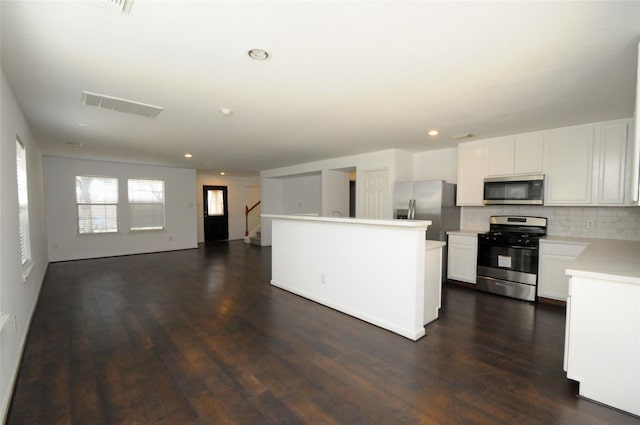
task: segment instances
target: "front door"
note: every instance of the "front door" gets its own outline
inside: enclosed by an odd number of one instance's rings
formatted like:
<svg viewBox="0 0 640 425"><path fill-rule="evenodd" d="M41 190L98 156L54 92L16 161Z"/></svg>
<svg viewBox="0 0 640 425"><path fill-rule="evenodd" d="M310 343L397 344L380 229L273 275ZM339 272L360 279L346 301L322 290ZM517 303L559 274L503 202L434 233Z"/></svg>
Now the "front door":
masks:
<svg viewBox="0 0 640 425"><path fill-rule="evenodd" d="M204 227L204 233L205 241L227 240L229 238L228 223L228 213L227 190L227 186L203 186Z"/></svg>

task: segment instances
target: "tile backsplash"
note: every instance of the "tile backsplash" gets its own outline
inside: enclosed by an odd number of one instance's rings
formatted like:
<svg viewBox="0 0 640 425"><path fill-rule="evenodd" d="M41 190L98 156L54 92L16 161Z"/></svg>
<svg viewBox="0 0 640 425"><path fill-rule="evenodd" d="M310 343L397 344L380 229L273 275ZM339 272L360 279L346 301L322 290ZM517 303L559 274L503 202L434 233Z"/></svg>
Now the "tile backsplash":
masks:
<svg viewBox="0 0 640 425"><path fill-rule="evenodd" d="M489 230L489 217L493 215L516 215L539 216L548 218L548 227L547 231L548 235L590 238L628 240L640 240L640 207L552 207L544 206L540 207L524 206L488 206L484 207L463 207L461 214L461 229Z"/></svg>

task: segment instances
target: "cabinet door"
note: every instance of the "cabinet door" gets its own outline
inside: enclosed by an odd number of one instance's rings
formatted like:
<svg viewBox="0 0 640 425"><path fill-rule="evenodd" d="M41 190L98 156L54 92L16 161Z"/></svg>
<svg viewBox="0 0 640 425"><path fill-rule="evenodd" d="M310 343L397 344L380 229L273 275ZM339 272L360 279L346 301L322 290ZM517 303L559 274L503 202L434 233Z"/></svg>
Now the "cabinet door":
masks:
<svg viewBox="0 0 640 425"><path fill-rule="evenodd" d="M625 166L627 146L627 121L618 121L616 122L604 123L596 126L597 149L597 169L596 178L594 182L596 192L595 199L597 204L602 205L620 205L624 204L625 198Z"/></svg>
<svg viewBox="0 0 640 425"><path fill-rule="evenodd" d="M546 205L587 205L591 204L594 144L594 129L593 125L587 125L548 131L548 137L545 141Z"/></svg>
<svg viewBox="0 0 640 425"><path fill-rule="evenodd" d="M575 258L585 249L586 245L561 244L551 243L540 243L540 256L538 280L538 295L542 297L566 301L569 294L568 288L569 282L569 277L565 272Z"/></svg>
<svg viewBox="0 0 640 425"><path fill-rule="evenodd" d="M483 200L484 179L486 175L486 150L484 142L470 142L458 144L457 185L457 198L456 202L458 206L483 206Z"/></svg>
<svg viewBox="0 0 640 425"><path fill-rule="evenodd" d="M485 140L487 152L487 176L493 176L508 175L514 173L514 139L512 136L488 140Z"/></svg>
<svg viewBox="0 0 640 425"><path fill-rule="evenodd" d="M449 235L448 242L448 259L447 278L475 284L476 282L477 254L477 236L471 236Z"/></svg>
<svg viewBox="0 0 640 425"><path fill-rule="evenodd" d="M531 133L516 136L515 141L514 164L514 174L540 173L543 172L543 163L544 141L543 133Z"/></svg>

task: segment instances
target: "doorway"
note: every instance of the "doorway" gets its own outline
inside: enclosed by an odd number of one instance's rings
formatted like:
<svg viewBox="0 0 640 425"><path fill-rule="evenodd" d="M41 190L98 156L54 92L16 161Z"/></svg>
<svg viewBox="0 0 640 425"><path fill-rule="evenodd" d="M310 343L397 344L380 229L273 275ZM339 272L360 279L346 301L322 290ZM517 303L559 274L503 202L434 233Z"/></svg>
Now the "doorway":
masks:
<svg viewBox="0 0 640 425"><path fill-rule="evenodd" d="M204 236L205 242L211 241L226 240L229 238L228 211L227 186L203 186L204 229Z"/></svg>

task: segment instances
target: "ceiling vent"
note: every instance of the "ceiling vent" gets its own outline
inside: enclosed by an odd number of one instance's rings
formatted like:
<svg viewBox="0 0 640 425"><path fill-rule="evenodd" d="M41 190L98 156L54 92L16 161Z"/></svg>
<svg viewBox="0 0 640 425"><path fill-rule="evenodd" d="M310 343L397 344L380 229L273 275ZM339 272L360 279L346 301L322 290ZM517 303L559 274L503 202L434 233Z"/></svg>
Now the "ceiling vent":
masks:
<svg viewBox="0 0 640 425"><path fill-rule="evenodd" d="M470 133L467 133L465 134L458 135L454 136L449 137L454 140L460 140L474 137L474 135Z"/></svg>
<svg viewBox="0 0 640 425"><path fill-rule="evenodd" d="M133 0L94 0L94 2L102 6L108 7L109 9L121 12L125 14L129 14L131 10L133 4Z"/></svg>
<svg viewBox="0 0 640 425"><path fill-rule="evenodd" d="M86 106L93 106L125 113L139 115L151 118L155 118L165 108L157 106L142 103L124 99L83 91L82 103Z"/></svg>

